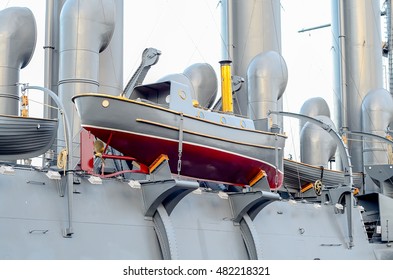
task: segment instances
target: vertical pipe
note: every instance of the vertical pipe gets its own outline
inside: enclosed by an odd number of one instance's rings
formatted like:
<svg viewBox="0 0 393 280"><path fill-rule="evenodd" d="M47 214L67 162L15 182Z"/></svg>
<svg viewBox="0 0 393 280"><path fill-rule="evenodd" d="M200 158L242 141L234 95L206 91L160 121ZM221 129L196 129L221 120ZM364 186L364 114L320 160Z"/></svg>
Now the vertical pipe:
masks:
<svg viewBox="0 0 393 280"><path fill-rule="evenodd" d="M338 10L339 20L339 32L338 37L339 43L340 69L340 78L341 82L340 85L341 106L343 109L341 113L341 125L340 129L345 133L348 129L347 111L346 108L348 108L347 95L347 87L346 70L345 72L346 67L345 62L346 64L346 58L345 54L346 54L345 30L344 5L344 0L339 0Z"/></svg>
<svg viewBox="0 0 393 280"><path fill-rule="evenodd" d="M251 1L229 0L222 0L222 11L224 16L222 22L222 29L223 41L222 54L223 58L232 60L232 74L246 79L248 66L252 59L261 52L270 51L275 51L281 54L281 6L279 0L255 0ZM240 109L234 112L245 115L249 114L248 110L247 81L245 83L240 90L236 92L234 96L238 101Z"/></svg>
<svg viewBox="0 0 393 280"><path fill-rule="evenodd" d="M58 61L59 39L59 21L61 9L63 5L66 0L47 0L46 3L45 35L44 56L44 87L56 93L57 93L58 75ZM57 110L46 105L43 109L45 118L57 118ZM48 95L44 95L44 104L47 104L51 106L54 105L53 101Z"/></svg>
<svg viewBox="0 0 393 280"><path fill-rule="evenodd" d="M45 35L44 56L44 87L52 91L52 66L54 46L53 39L54 34L53 30L54 26L54 0L46 0L46 10L45 31ZM44 109L44 116L50 118L48 110Z"/></svg>
<svg viewBox="0 0 393 280"><path fill-rule="evenodd" d="M114 4L113 0L103 0L99 1L89 0L68 0L64 5L61 12L60 21L59 72L59 84L58 93L64 107L71 119L73 138L79 138L80 122L71 98L75 94L86 92L98 92L99 82L99 53L105 50L111 40L114 31L115 13ZM63 127L59 124L59 139L58 148L60 148L64 142L64 136Z"/></svg>
<svg viewBox="0 0 393 280"><path fill-rule="evenodd" d="M223 112L232 113L233 111L232 89L231 74L231 61L229 60L222 60L224 61L220 61L221 68L221 80L222 102L222 108Z"/></svg>
<svg viewBox="0 0 393 280"><path fill-rule="evenodd" d="M221 13L221 27L222 41L223 39L222 46L222 54L223 60L232 60L233 54L233 17L231 16L233 13L232 9L233 9L232 1L228 0L224 0L222 1L221 2L222 6Z"/></svg>
<svg viewBox="0 0 393 280"><path fill-rule="evenodd" d="M18 86L20 74L20 70L29 64L34 52L36 44L36 23L33 13L28 8L16 7L12 7L0 11L0 114L14 115L18 115L19 103L19 88Z"/></svg>
<svg viewBox="0 0 393 280"><path fill-rule="evenodd" d="M345 50L336 51L335 65L336 71L342 70L343 73L336 77L335 83L337 88L342 87L346 89L341 95L341 90L337 90L336 94L340 95L341 97L335 99L336 104L335 108L342 108L337 116L339 120L338 126L345 127L352 131L361 131L361 105L366 94L373 89L382 88L383 83L382 66L381 34L379 1L359 0L333 0L333 6L338 13L339 9L343 14L339 17L334 15L333 22L337 28L333 28L335 48L336 49L344 46ZM359 172L363 172L363 149L360 136L353 136L354 140L349 142L348 146L352 160L354 171ZM336 21L342 21L344 25L339 28L340 24ZM343 76L347 82L341 80Z"/></svg>
<svg viewBox="0 0 393 280"><path fill-rule="evenodd" d="M123 22L124 20L123 5L124 7L123 0L114 0L115 4L116 17L115 18L115 29L111 40L108 46L104 51L100 53L99 58L100 62L99 69L99 92L112 95L120 95L123 91L123 31Z"/></svg>
<svg viewBox="0 0 393 280"><path fill-rule="evenodd" d="M37 86L23 86L22 90L30 89L41 90L54 100L55 103L58 107L64 114L64 119L65 123L63 125L65 128L67 136L66 139L68 150L67 165L68 169L71 169L66 172L68 197L68 227L63 231L63 236L68 238L72 236L73 232L72 221L73 223L73 172L71 166L72 166L72 159L73 155L72 150L72 136L71 125L69 117L61 101L55 93L49 89Z"/></svg>

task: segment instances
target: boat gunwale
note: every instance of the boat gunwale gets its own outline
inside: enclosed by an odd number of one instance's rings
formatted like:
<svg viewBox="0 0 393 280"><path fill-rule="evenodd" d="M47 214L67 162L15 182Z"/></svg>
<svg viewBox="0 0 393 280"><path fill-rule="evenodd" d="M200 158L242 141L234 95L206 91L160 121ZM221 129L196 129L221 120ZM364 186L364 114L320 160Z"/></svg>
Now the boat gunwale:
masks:
<svg viewBox="0 0 393 280"><path fill-rule="evenodd" d="M282 137L282 138L287 139L288 137L287 135L278 133L274 133L266 131L257 130L233 126L225 124L219 123L189 115L184 113L167 108L161 106L148 103L140 101L128 99L124 97L120 96L115 96L107 94L97 93L85 93L76 95L71 98L74 103L75 103L74 99L81 97L91 97L95 96L108 98L120 101L124 101L127 102L157 109L175 114L180 116L181 115L196 120L209 123L220 126L230 128L234 128L240 130L248 131L266 135ZM224 114L226 113L221 113ZM243 118L246 119L248 118Z"/></svg>
<svg viewBox="0 0 393 280"><path fill-rule="evenodd" d="M52 119L48 118L30 117L26 117L18 116L14 115L0 114L0 118L4 117L7 118L11 118L21 120L34 120L43 121L54 122L58 122L58 119L56 118Z"/></svg>

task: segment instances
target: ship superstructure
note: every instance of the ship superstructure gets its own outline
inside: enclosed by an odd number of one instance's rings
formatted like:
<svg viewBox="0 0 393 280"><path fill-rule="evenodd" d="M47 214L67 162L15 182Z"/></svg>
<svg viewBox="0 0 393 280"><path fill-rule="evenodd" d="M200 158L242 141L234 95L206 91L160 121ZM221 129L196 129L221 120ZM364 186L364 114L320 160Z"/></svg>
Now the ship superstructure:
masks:
<svg viewBox="0 0 393 280"><path fill-rule="evenodd" d="M144 78L151 67L160 67L158 57L166 54L152 48L143 51L141 65L123 87L123 0L47 0L46 58L45 86L19 84L19 70L27 66L35 49L35 16L26 8L8 8L0 12L0 20L11 24L4 24L0 56L0 161L0 259L393 259L390 243L393 238L392 166L389 158L392 142L384 136L391 121L392 99L388 91L380 88L378 72L382 50L377 48L378 35L373 31L361 33L380 19L379 8L373 1L333 1L333 14L337 15L338 35L338 83L350 88L340 87L340 121L330 120L330 110L324 99L313 97L296 113L282 112L282 97L285 92L289 73L281 52L280 1L221 1L223 16L223 53L219 83L213 67L203 62L191 65L181 73L171 73L153 83L144 83ZM301 125L301 162L285 159L284 151L286 138L284 123L286 117L299 118ZM55 109L45 110L45 118L33 118L21 113L27 106L26 91L43 91L45 98ZM362 144L347 144L350 134L372 139ZM364 40L360 52L369 64L357 67L361 62L354 50ZM29 159L43 154L42 164L37 167ZM352 101L354 90L362 91L362 100ZM362 88L357 87L353 72L358 70ZM362 17L364 26L356 26L355 17ZM15 141L15 136L26 141L28 146ZM337 170L331 169L332 158L337 162ZM218 85L222 87L222 97L217 97ZM344 83L348 75L355 80Z"/></svg>

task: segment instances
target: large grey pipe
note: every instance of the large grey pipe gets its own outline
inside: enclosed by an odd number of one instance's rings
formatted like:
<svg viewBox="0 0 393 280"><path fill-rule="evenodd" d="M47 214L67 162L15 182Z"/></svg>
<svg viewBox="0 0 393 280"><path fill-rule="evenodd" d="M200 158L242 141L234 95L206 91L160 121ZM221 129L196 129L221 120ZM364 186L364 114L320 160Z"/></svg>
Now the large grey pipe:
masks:
<svg viewBox="0 0 393 280"><path fill-rule="evenodd" d="M320 116L320 115L329 117L330 119L330 110L328 105L326 101L321 97L314 97L306 100L303 104L300 110L300 114L312 117ZM304 120L300 120L300 128L299 130L300 132L306 122Z"/></svg>
<svg viewBox="0 0 393 280"><path fill-rule="evenodd" d="M103 51L108 45L114 32L115 18L115 6L113 0L68 0L63 7L60 18L60 39L59 62L59 96L67 112L71 119L71 124L73 128L73 137L79 132L80 122L70 98L76 94L87 92L98 92L99 82L99 53ZM59 129L59 135L60 141L64 139L62 129Z"/></svg>
<svg viewBox="0 0 393 280"><path fill-rule="evenodd" d="M375 134L384 137L386 136L386 131L388 127L393 120L393 99L390 93L386 90L381 88L369 92L364 99L362 105L362 130L365 132ZM371 138L364 139L363 151L364 161L364 165L381 164L389 164L389 159L387 149L387 144Z"/></svg>
<svg viewBox="0 0 393 280"><path fill-rule="evenodd" d="M32 58L36 44L36 24L34 16L30 9L19 7L12 7L0 11L0 114L18 115L18 105L19 100L18 87L20 73L20 69L26 67Z"/></svg>
<svg viewBox="0 0 393 280"><path fill-rule="evenodd" d="M333 6L333 13L337 14L340 2L343 14L340 25L340 17L334 17L332 21L333 42L334 46L336 59L335 69L337 73L340 73L340 64L345 72L346 81L344 85L340 77L336 76L335 83L337 87L335 91L335 108L342 108L342 106L347 106L342 109L341 114L346 114L346 124L344 123L345 119L336 112L337 125L340 129L347 125L349 130L360 131L362 126L361 119L361 107L364 98L371 89L382 88L382 83L383 79L382 72L381 29L380 22L380 12L379 1L359 0L332 0ZM354 172L363 172L363 147L358 136L352 136L356 140L348 142L348 147L352 160ZM340 50L340 45L345 34L345 50ZM341 61L341 55L345 56L345 62ZM341 85L347 88L345 90L339 90ZM339 30L343 23L344 31ZM341 96L341 93L346 96Z"/></svg>
<svg viewBox="0 0 393 280"><path fill-rule="evenodd" d="M218 85L217 77L213 68L210 64L204 63L195 63L184 70L183 74L190 80L195 96L201 106L209 109L217 97Z"/></svg>
<svg viewBox="0 0 393 280"><path fill-rule="evenodd" d="M247 69L252 59L261 52L270 51L275 51L281 54L281 5L279 0L256 0L252 1L236 0L221 0L222 8L222 33L223 39L222 50L223 60L232 60L232 74L246 79ZM240 109L234 113L248 114L247 80L246 83L236 94Z"/></svg>
<svg viewBox="0 0 393 280"><path fill-rule="evenodd" d="M44 87L58 94L59 52L59 28L60 16L61 10L63 5L66 0L46 0L45 30L45 43L43 47L44 49ZM44 95L44 104L48 104L54 107L52 108L49 106L44 106L44 118L57 118L57 110L55 109L56 105L50 97L49 95Z"/></svg>
<svg viewBox="0 0 393 280"><path fill-rule="evenodd" d="M313 165L327 167L329 160L333 157L337 147L334 140L328 134L325 130L304 120L299 120L300 147L301 161L308 164ZM300 114L315 118L335 128L333 123L330 118L330 110L326 101L320 97L313 97L304 102L300 110ZM324 146L324 150L320 148Z"/></svg>
<svg viewBox="0 0 393 280"><path fill-rule="evenodd" d="M286 88L288 77L288 72L286 64L284 60L280 54L274 51L268 51L259 54L253 58L248 68L247 77L249 113L251 118L254 122L257 129L264 130L270 130L273 126L280 127L276 115L272 115L272 123L266 127L262 121L264 119L268 118L268 111L276 111L279 109L278 102Z"/></svg>
<svg viewBox="0 0 393 280"><path fill-rule="evenodd" d="M337 145L334 139L330 137L328 132L324 129L316 125L306 121L304 126L300 132L300 139L301 147L300 145L301 161L304 163L316 166L321 166L327 169L329 161L334 155L337 149ZM334 130L336 129L333 123L329 117L324 115L317 116L313 116L315 119L319 120L328 125Z"/></svg>
<svg viewBox="0 0 393 280"><path fill-rule="evenodd" d="M99 88L99 92L112 95L120 95L123 91L124 86L123 83L123 54L124 22L124 5L123 0L114 0L115 4L116 11L115 24L115 29L111 40L108 46L104 51L100 53L100 61L99 82L100 86Z"/></svg>

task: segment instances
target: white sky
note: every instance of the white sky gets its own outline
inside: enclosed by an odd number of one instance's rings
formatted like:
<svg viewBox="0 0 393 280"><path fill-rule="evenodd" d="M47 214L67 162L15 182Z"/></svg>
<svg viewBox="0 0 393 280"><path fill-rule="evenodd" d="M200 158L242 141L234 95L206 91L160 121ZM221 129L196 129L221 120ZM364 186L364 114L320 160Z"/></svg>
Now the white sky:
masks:
<svg viewBox="0 0 393 280"><path fill-rule="evenodd" d="M125 39L124 52L124 82L125 84L139 65L142 51L147 47L154 47L163 51L158 64L152 67L145 81L152 82L165 75L173 73L180 73L191 64L198 62L208 62L216 69L217 76L219 76L219 66L218 62L221 58L220 11L219 0L124 0ZM303 33L297 33L301 29L331 23L330 0L281 0L282 38L283 56L287 64L289 78L287 88L284 94L284 111L299 112L301 106L308 98L318 96L323 97L328 103L332 104L333 97L332 80L332 57L331 48L332 44L331 29L327 28ZM45 10L45 0L0 0L0 9L15 6L22 6L29 7L36 16L38 37L34 57L28 66L21 71L21 82L27 82L33 85L43 85L43 57ZM299 160L298 135L298 120L288 119L285 123L285 132L290 136L287 142L285 155L292 154L295 160ZM331 114L334 108L331 106Z"/></svg>

